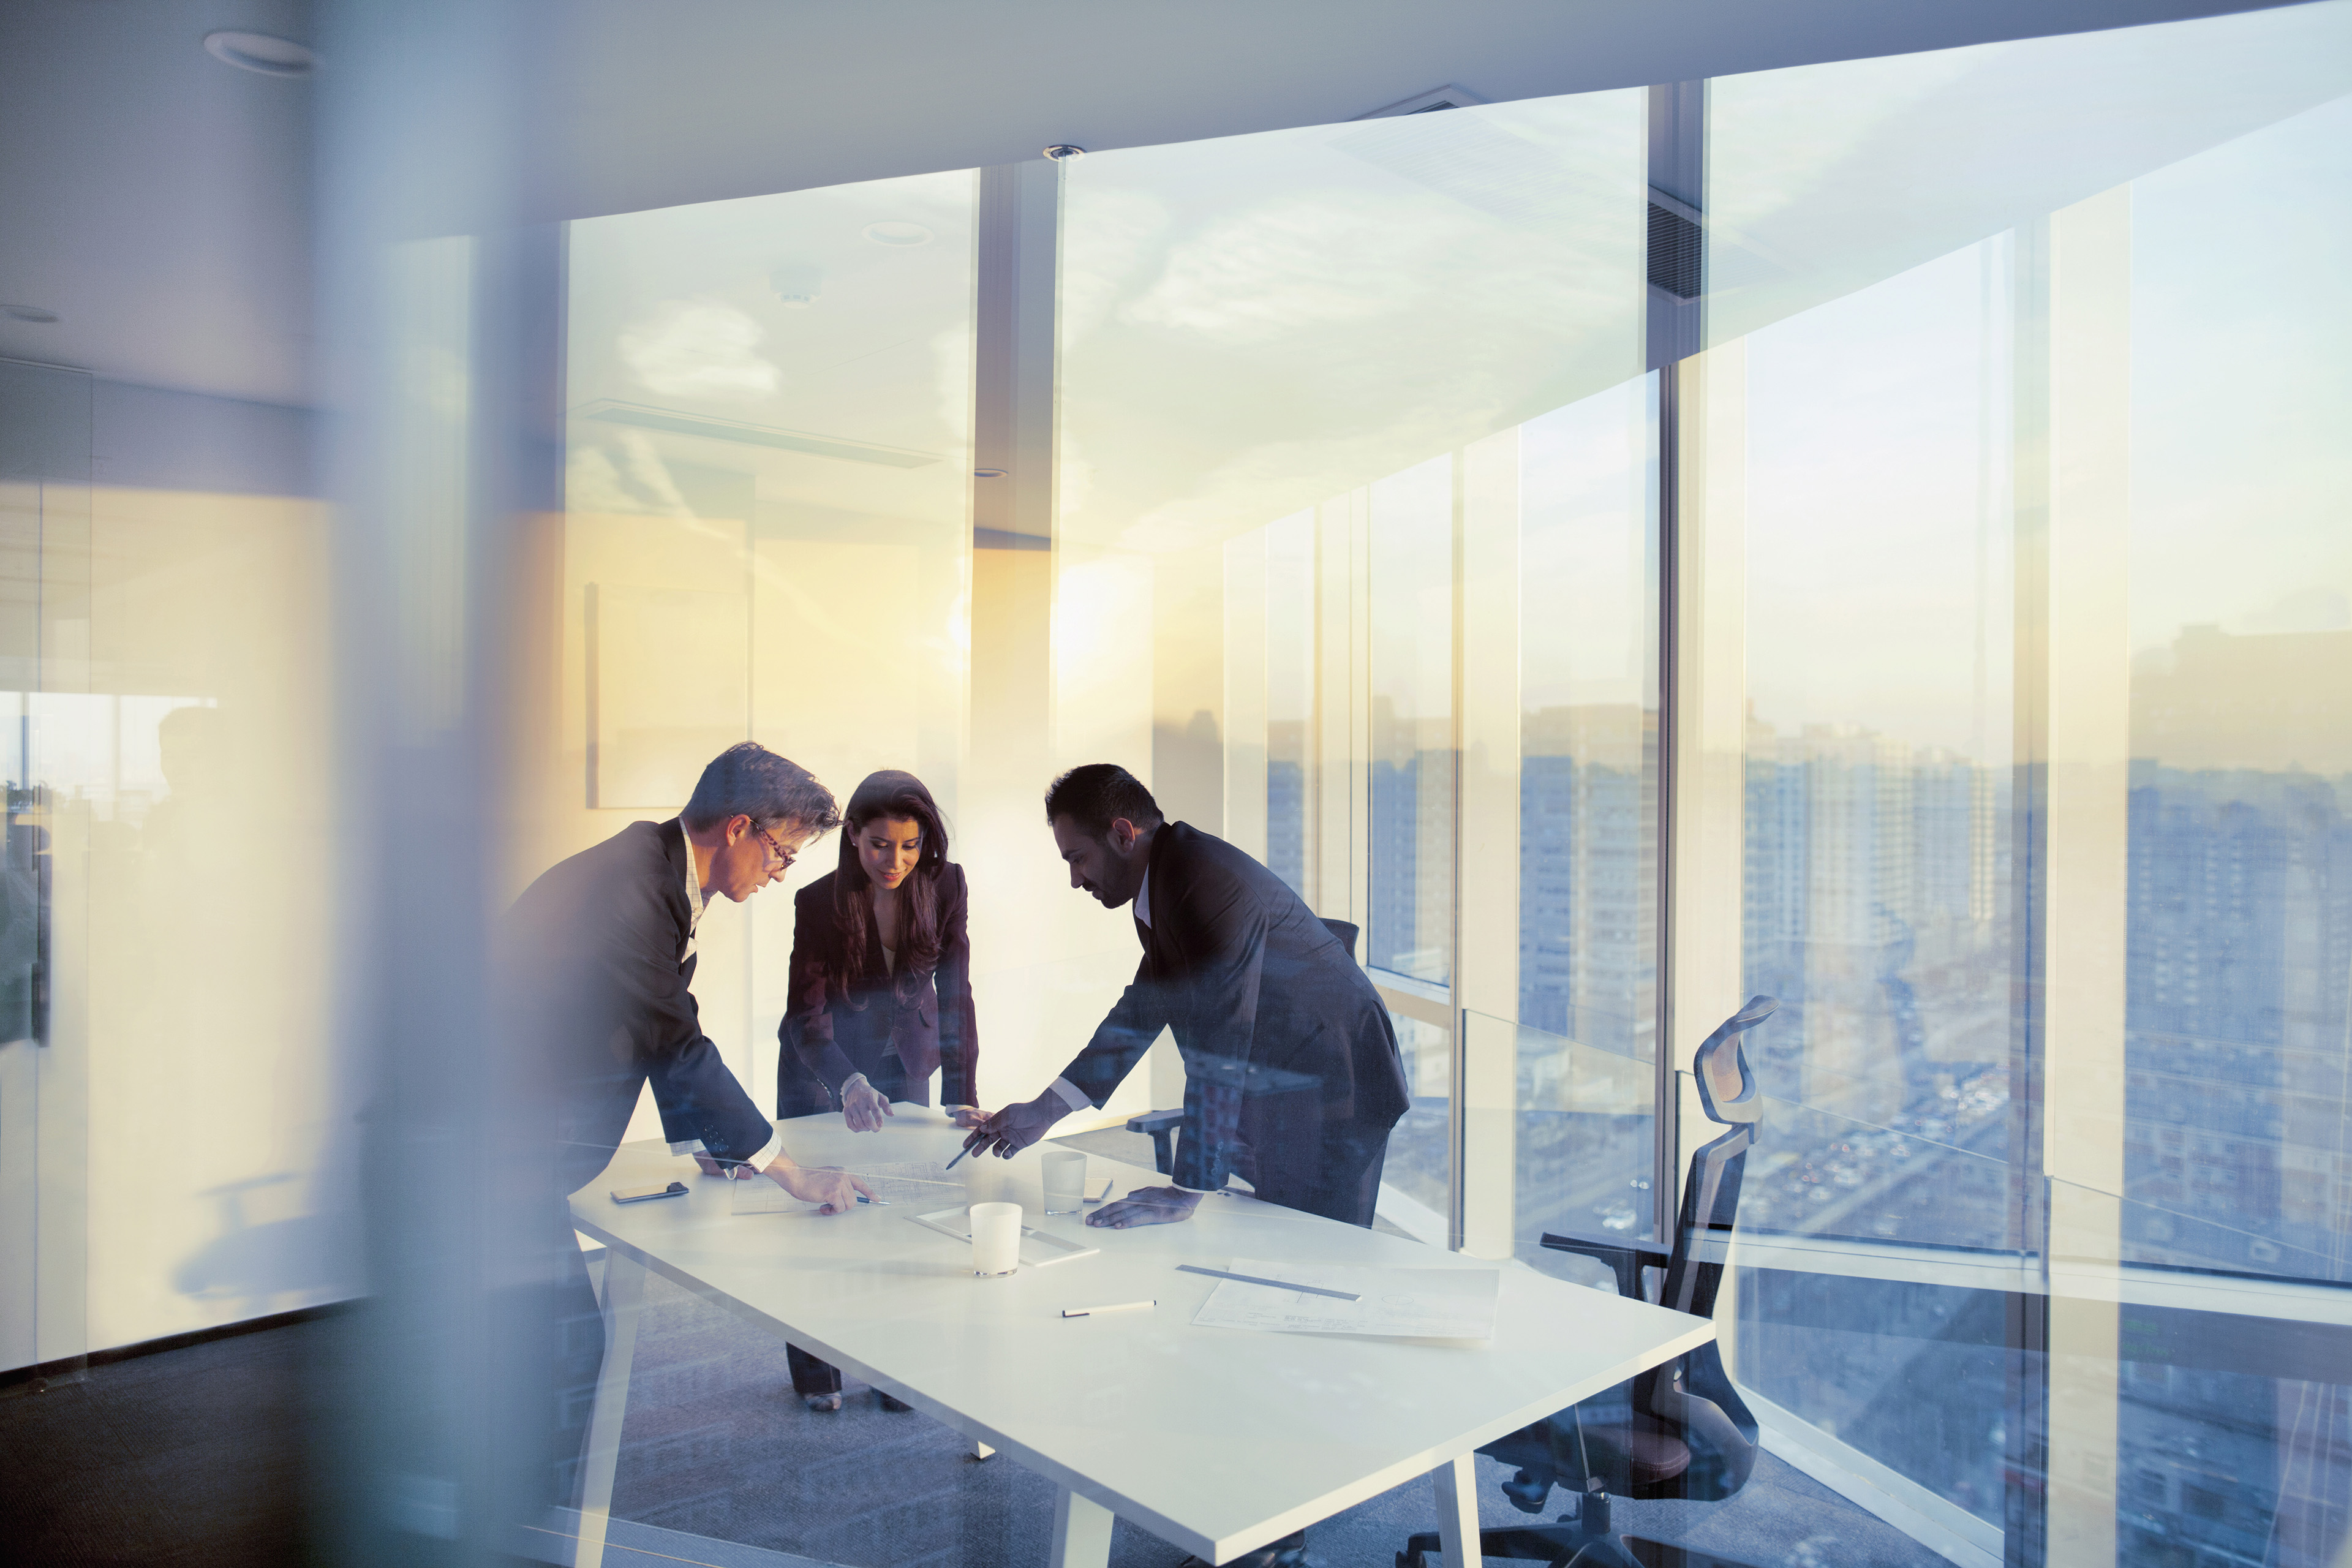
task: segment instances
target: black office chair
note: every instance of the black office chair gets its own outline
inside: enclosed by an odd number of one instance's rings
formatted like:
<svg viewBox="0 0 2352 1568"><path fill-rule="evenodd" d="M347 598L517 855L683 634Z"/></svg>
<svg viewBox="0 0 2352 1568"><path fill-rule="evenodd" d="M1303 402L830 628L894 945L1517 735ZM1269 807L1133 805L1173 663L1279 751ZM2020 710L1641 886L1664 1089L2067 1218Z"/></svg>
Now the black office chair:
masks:
<svg viewBox="0 0 2352 1568"><path fill-rule="evenodd" d="M1163 1175L1172 1172L1173 1137L1184 1113L1179 1109L1147 1111L1130 1118L1125 1124L1127 1131L1150 1135L1154 1142L1156 1169ZM1323 923L1339 939L1352 961L1360 928L1350 922L1325 917Z"/></svg>
<svg viewBox="0 0 2352 1568"><path fill-rule="evenodd" d="M1758 1450L1758 1425L1724 1371L1712 1342L1603 1394L1556 1414L1480 1449L1518 1468L1503 1490L1522 1512L1540 1513L1554 1485L1578 1495L1578 1510L1554 1524L1483 1531L1479 1551L1487 1558L1540 1562L1560 1568L1745 1568L1732 1560L1612 1532L1609 1497L1719 1500L1738 1492L1753 1469ZM1621 1295L1644 1300L1643 1271L1664 1269L1659 1304L1701 1317L1712 1317L1737 1208L1746 1154L1754 1142L1762 1098L1740 1045L1741 1036L1777 1010L1777 999L1759 994L1710 1035L1695 1058L1694 1073L1707 1118L1728 1130L1692 1154L1672 1250L1619 1237L1544 1234L1543 1247L1593 1258L1612 1268ZM1399 1568L1424 1568L1440 1538L1430 1532L1413 1535L1397 1559Z"/></svg>

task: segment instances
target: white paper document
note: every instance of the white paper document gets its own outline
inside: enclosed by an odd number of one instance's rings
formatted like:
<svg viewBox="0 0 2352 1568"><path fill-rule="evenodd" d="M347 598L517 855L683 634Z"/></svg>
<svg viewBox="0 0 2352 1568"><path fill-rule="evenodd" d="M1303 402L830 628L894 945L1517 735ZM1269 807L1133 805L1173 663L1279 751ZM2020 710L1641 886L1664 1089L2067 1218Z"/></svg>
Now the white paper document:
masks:
<svg viewBox="0 0 2352 1568"><path fill-rule="evenodd" d="M1192 1321L1197 1326L1246 1330L1455 1340L1490 1340L1494 1332L1499 1292L1499 1270L1474 1268L1403 1268L1331 1264L1293 1264L1235 1258L1229 1266L1231 1272L1354 1293L1355 1301L1233 1280L1221 1280Z"/></svg>
<svg viewBox="0 0 2352 1568"><path fill-rule="evenodd" d="M881 1163L846 1167L849 1173L864 1183L877 1200L886 1205L932 1205L953 1199L967 1189L959 1174L946 1172L938 1162L925 1163ZM771 1179L756 1177L731 1183L730 1214L740 1215L814 1213L820 1205L793 1198Z"/></svg>

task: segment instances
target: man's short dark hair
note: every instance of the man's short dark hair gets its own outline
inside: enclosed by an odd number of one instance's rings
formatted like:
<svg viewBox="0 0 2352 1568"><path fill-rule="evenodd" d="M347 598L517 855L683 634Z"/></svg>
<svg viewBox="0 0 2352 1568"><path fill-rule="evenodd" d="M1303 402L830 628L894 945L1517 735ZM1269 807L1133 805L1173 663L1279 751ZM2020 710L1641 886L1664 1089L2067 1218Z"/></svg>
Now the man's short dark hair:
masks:
<svg viewBox="0 0 2352 1568"><path fill-rule="evenodd" d="M824 833L838 826L841 819L834 796L807 770L751 741L728 747L706 767L681 816L686 827L698 832L709 830L740 815L751 817L756 826L766 828L786 821L810 832Z"/></svg>
<svg viewBox="0 0 2352 1568"><path fill-rule="evenodd" d="M1108 763L1076 766L1055 779L1045 798L1048 824L1064 816L1069 816L1080 829L1097 838L1108 838L1112 821L1124 818L1141 830L1160 826L1162 817L1150 791L1123 768Z"/></svg>

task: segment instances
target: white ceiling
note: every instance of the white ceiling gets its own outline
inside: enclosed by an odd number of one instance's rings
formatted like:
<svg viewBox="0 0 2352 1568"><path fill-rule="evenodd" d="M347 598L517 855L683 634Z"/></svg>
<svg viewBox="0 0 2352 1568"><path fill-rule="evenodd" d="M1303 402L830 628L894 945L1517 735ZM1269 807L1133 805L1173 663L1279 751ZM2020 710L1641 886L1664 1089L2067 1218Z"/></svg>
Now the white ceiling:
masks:
<svg viewBox="0 0 2352 1568"><path fill-rule="evenodd" d="M1157 0L877 0L856 5L803 0L512 0L520 63L479 74L506 103L523 105L519 217L573 217L1020 160L1060 141L1104 150L1335 121L1451 81L1496 101L2259 8L2264 0L1192 0L1181 7ZM310 398L311 99L335 86L333 53L316 84L232 70L203 52L205 32L236 27L316 41L303 0L0 0L0 300L56 310L54 325L0 320L0 355L83 366L109 378L264 402L305 404ZM396 12L408 46L431 30L432 5ZM430 44L412 59L434 70Z"/></svg>

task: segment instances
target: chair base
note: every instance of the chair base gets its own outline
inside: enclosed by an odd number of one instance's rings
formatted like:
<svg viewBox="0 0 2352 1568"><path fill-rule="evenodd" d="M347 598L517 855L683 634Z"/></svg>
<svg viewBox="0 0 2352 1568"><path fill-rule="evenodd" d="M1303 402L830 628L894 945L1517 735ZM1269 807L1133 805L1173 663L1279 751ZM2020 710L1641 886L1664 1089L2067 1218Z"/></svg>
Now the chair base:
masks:
<svg viewBox="0 0 2352 1568"><path fill-rule="evenodd" d="M1479 1554L1486 1559L1543 1563L1549 1568L1752 1568L1743 1562L1651 1540L1588 1531L1572 1520L1554 1525L1482 1531ZM1396 1559L1397 1568L1433 1568L1429 1559L1441 1552L1440 1538L1434 1531L1412 1535Z"/></svg>

